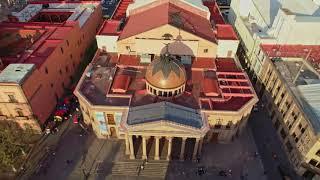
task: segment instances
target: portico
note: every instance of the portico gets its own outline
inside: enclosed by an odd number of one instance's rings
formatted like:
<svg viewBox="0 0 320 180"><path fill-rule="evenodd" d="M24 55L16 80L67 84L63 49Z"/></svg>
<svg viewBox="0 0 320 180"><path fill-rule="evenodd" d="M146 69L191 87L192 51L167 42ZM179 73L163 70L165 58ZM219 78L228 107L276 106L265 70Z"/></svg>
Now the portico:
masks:
<svg viewBox="0 0 320 180"><path fill-rule="evenodd" d="M150 136L138 135L128 135L126 141L130 143L126 144L126 154L129 155L130 159L136 159L136 152L135 154L136 147L133 140L135 138L140 138L141 136L142 142L141 141L142 147L142 159L167 160L171 160L172 159L171 154L172 156L173 140L174 138L178 138L181 139L180 149L179 156L179 160L181 161L185 160L185 153L186 141L188 137L182 137L162 136L154 136L154 141L155 147L153 152L154 156L153 158L148 157L147 148L147 141L151 138ZM194 146L193 144L192 160L196 160L198 156L202 155L201 154L202 144L202 138L197 138L189 137L189 140L190 139L194 139L195 141ZM161 138L164 138L167 144L166 149L166 157L165 159L161 159L160 156L160 146L159 146Z"/></svg>
<svg viewBox="0 0 320 180"><path fill-rule="evenodd" d="M127 123L123 124L126 132L125 142L126 146L126 153L130 159L137 159L138 149L140 149L140 153L141 159L168 160L172 159L173 150L175 150L175 159L178 159L182 161L186 159L186 153L190 159L196 160L199 155L201 154L203 138L209 129L208 124L203 119L200 113L194 110L166 102L161 102L150 105L133 108L131 110L128 114L128 118ZM149 156L151 153L153 157Z"/></svg>

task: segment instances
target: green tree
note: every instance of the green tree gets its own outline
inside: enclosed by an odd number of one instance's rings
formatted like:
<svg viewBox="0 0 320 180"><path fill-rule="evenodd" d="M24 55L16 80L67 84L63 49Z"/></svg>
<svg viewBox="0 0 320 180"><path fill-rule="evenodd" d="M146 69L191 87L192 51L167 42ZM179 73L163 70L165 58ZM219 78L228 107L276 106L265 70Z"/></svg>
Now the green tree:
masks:
<svg viewBox="0 0 320 180"><path fill-rule="evenodd" d="M30 145L28 141L27 143L27 138L30 138L30 131L25 131L20 128L17 123L5 121L1 121L0 124L0 171L5 172L11 172L20 167L24 160L27 152L30 150Z"/></svg>

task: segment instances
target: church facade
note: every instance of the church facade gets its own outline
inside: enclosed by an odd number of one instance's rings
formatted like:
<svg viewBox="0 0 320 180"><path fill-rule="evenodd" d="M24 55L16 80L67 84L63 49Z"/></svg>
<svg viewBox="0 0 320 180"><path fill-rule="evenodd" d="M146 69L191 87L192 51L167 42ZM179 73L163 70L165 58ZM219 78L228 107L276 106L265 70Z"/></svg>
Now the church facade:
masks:
<svg viewBox="0 0 320 180"><path fill-rule="evenodd" d="M180 0L150 1L142 3L138 0L129 6L126 17L120 21L112 20L105 21L96 37L99 48L94 58L85 71L75 90L74 94L78 97L85 123L91 126L98 138L116 138L124 140L126 147L125 152L130 159L153 159L158 160L183 159L195 159L201 156L201 151L205 143L227 143L238 136L246 125L250 113L258 99L246 74L237 63L235 55L239 42L231 26L224 23L216 4L210 5Z"/></svg>

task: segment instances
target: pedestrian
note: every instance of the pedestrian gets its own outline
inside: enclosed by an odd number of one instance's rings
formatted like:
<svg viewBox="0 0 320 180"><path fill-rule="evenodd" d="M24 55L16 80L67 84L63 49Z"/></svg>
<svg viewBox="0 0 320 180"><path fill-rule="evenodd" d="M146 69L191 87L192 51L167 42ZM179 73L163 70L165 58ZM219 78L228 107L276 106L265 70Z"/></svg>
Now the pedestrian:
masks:
<svg viewBox="0 0 320 180"><path fill-rule="evenodd" d="M230 169L229 168L228 172L231 177L232 175L232 170Z"/></svg>
<svg viewBox="0 0 320 180"><path fill-rule="evenodd" d="M68 165L72 163L72 161L70 160L66 160L66 164Z"/></svg>

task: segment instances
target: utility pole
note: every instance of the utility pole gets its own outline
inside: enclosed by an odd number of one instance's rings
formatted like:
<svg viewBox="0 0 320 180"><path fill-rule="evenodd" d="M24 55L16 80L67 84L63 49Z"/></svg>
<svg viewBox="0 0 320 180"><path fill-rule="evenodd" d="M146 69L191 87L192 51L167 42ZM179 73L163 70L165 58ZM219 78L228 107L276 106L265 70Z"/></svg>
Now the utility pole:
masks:
<svg viewBox="0 0 320 180"><path fill-rule="evenodd" d="M298 72L297 73L297 74L294 79L293 81L294 85L296 81L300 75L300 74L304 67L304 62L305 64L304 60L305 61L307 61L311 53L312 49L310 49L307 55L302 63L301 67L300 67Z"/></svg>

